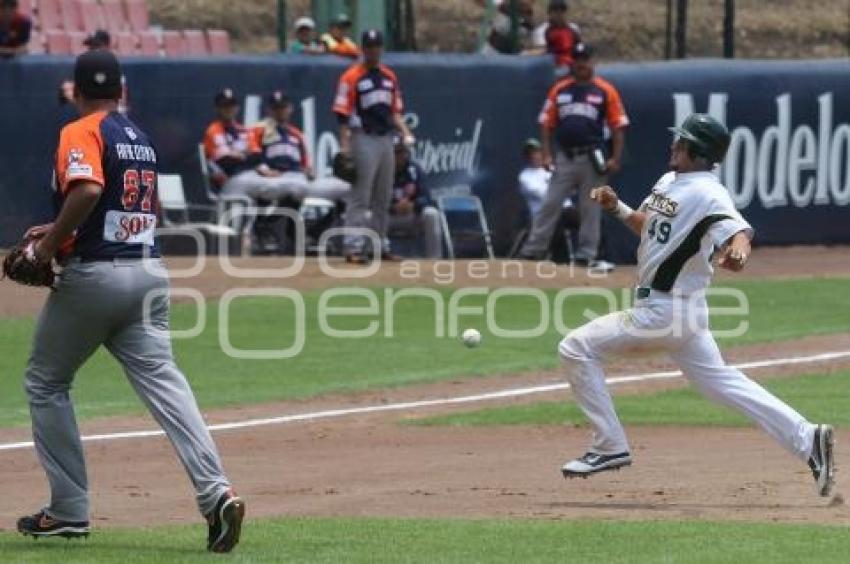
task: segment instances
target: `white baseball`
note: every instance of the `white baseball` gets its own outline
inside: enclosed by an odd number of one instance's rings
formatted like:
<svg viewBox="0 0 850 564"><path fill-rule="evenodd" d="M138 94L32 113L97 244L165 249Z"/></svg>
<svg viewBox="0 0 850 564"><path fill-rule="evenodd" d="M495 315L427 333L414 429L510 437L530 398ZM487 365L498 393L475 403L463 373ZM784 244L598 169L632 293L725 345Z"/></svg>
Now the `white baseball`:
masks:
<svg viewBox="0 0 850 564"><path fill-rule="evenodd" d="M481 335L479 331L473 328L469 328L463 331L462 338L463 342L467 347L472 348L476 347L480 344L481 340Z"/></svg>

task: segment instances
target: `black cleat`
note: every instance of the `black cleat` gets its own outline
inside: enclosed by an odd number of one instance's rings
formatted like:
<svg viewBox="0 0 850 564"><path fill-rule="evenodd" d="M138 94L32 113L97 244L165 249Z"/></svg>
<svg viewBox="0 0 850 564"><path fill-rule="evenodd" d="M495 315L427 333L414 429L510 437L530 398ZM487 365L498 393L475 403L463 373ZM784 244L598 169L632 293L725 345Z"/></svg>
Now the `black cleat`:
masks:
<svg viewBox="0 0 850 564"><path fill-rule="evenodd" d="M819 495L825 497L829 496L834 485L835 481L834 477L835 473L834 458L834 432L832 426L820 424L816 427L811 455L807 463L811 469L816 482Z"/></svg>
<svg viewBox="0 0 850 564"><path fill-rule="evenodd" d="M48 515L43 510L33 515L20 518L17 522L17 530L22 534L31 536L35 538L44 537L58 537L71 538L88 537L90 533L90 525L88 521L72 522L61 521L53 518Z"/></svg>
<svg viewBox="0 0 850 564"><path fill-rule="evenodd" d="M604 455L591 452L587 452L582 456L574 460L568 462L562 467L561 472L565 478L570 478L579 477L586 478L593 474L604 471L617 470L623 467L631 465L632 460L629 451L611 455Z"/></svg>
<svg viewBox="0 0 850 564"><path fill-rule="evenodd" d="M221 553L228 553L238 544L245 512L245 502L231 491L227 491L219 499L213 512L206 516L209 527L208 544L207 549L212 552Z"/></svg>

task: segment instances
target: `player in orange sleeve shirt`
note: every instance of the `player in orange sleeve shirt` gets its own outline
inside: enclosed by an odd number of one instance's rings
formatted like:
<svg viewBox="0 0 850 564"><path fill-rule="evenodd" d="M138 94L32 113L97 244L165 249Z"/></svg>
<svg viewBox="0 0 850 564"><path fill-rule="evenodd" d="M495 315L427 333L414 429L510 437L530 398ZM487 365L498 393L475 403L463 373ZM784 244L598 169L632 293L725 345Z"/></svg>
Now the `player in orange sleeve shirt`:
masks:
<svg viewBox="0 0 850 564"><path fill-rule="evenodd" d="M282 90L276 90L268 95L266 99L267 117L253 127L254 142L261 152L261 160L256 170L266 180L261 195L264 199L275 200L288 196L300 200L307 196L327 198L339 202L350 190L350 184L333 177L316 178L303 134L291 121L294 106L288 95Z"/></svg>
<svg viewBox="0 0 850 564"><path fill-rule="evenodd" d="M246 505L233 492L214 443L185 376L174 361L169 331L169 282L156 237L158 202L159 156L148 134L118 111L121 92L121 67L115 55L106 50L93 50L78 57L74 72L74 101L82 117L62 129L56 155L54 182L57 213L53 223L30 228L25 235L35 262L47 263L56 258L64 266L55 291L49 293L36 326L25 376L35 448L49 485L49 501L37 512L18 519L17 531L32 537L82 537L90 535L90 493L84 453L70 392L78 369L102 346L121 364L127 378L171 442L193 486L198 508L208 524L208 550L229 553L239 540Z"/></svg>
<svg viewBox="0 0 850 564"><path fill-rule="evenodd" d="M346 226L357 230L346 234L344 246L347 262L358 264L368 262L370 254L380 256L385 260L395 259L387 244L388 213L394 177L393 133L398 132L407 146L412 145L414 140L402 117L403 105L399 82L394 72L381 62L383 51L383 34L374 29L363 32L362 42L365 58L349 68L340 78L333 108L339 123L340 152L352 155L358 174L350 195L346 215ZM372 229L381 248L367 250L365 237L361 234L363 229Z"/></svg>
<svg viewBox="0 0 850 564"><path fill-rule="evenodd" d="M558 224L564 199L578 193L578 205L581 222L578 237L579 245L572 261L600 271L610 271L614 266L610 262L597 260L601 225L600 209L590 197L591 188L606 184L608 175L619 171L624 146L625 130L629 123L619 93L612 84L595 75L591 46L579 42L573 50L574 66L572 76L557 82L549 92L539 118L544 162L547 166L554 165L554 171L546 198L540 211L533 220L530 235L520 253L522 257L532 260L545 259L555 229ZM610 155L607 149L606 130L610 133Z"/></svg>
<svg viewBox="0 0 850 564"><path fill-rule="evenodd" d="M260 158L260 149L252 132L236 119L240 108L233 90L228 87L217 93L214 99L216 118L206 129L203 142L205 154L211 170L211 180L220 190L220 196L225 199L256 198L264 185L264 178L256 171Z"/></svg>

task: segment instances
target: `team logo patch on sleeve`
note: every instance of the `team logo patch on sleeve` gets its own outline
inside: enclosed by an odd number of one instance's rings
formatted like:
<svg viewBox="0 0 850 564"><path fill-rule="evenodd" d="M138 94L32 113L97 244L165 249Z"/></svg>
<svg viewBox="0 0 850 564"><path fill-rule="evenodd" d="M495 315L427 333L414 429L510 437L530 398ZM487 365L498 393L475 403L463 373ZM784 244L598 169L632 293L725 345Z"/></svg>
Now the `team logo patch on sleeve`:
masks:
<svg viewBox="0 0 850 564"><path fill-rule="evenodd" d="M84 153L81 149L73 148L69 151L68 158L68 167L66 171L66 178L87 178L93 176L93 170L92 166L83 162L84 157Z"/></svg>

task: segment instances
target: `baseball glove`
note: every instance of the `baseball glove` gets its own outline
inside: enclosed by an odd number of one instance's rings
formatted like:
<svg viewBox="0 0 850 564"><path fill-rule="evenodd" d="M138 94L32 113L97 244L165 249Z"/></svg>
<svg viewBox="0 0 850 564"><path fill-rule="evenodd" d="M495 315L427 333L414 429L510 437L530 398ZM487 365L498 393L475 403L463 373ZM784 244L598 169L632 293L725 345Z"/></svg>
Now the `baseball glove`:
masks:
<svg viewBox="0 0 850 564"><path fill-rule="evenodd" d="M354 160L351 156L345 153L337 153L333 160L333 175L349 183L353 184L356 180L357 172Z"/></svg>
<svg viewBox="0 0 850 564"><path fill-rule="evenodd" d="M47 263L39 263L35 261L29 244L14 246L3 260L1 279L7 277L11 280L24 285L54 288L56 273L53 268L52 261Z"/></svg>

